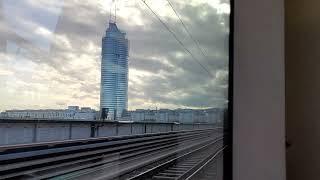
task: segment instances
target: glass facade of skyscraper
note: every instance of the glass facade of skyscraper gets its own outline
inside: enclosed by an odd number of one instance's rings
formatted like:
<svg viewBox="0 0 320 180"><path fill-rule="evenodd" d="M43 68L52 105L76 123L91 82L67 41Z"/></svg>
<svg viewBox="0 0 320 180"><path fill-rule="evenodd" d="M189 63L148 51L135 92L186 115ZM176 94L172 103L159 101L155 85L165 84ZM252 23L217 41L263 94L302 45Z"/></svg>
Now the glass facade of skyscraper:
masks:
<svg viewBox="0 0 320 180"><path fill-rule="evenodd" d="M103 119L115 120L118 119L124 115L127 109L128 103L128 45L129 43L127 38L126 40L126 34L120 31L117 26L116 23L110 22L105 36L102 40L102 51L101 72L100 105L101 114Z"/></svg>

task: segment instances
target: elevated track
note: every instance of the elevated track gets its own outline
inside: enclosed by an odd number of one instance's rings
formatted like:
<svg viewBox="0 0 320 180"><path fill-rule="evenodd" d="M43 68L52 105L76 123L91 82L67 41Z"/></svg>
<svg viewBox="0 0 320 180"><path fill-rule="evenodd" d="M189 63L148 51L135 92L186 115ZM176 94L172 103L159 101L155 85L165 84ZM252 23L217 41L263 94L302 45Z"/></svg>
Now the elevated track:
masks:
<svg viewBox="0 0 320 180"><path fill-rule="evenodd" d="M223 144L222 130L218 128L214 129L183 131L161 133L145 134L130 136L115 137L95 138L44 143L40 143L0 147L0 179L85 179L113 179L117 178L122 179L163 179L165 174L170 179L185 179L217 154L222 152Z"/></svg>

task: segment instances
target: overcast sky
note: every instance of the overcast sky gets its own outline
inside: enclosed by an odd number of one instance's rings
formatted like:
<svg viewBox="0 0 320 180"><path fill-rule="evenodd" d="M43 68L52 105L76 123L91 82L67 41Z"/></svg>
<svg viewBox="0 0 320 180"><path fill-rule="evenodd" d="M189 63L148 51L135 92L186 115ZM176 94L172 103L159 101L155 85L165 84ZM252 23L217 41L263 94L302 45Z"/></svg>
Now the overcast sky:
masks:
<svg viewBox="0 0 320 180"><path fill-rule="evenodd" d="M100 82L101 39L104 35L109 21L110 9L114 9L111 0L22 0L18 1L2 0L0 6L0 110L15 109L64 108L69 105L88 106L99 109ZM210 73L206 72L179 44L146 7L141 0L118 0L117 7L117 25L127 36L130 42L129 73L129 109L146 108L193 108L224 107L227 102L228 78L228 37L229 0L171 0L172 4L180 15L191 33L199 42L201 47L205 53L204 57L195 44L188 36L166 0L150 0L146 1L162 19L176 34L197 59Z"/></svg>

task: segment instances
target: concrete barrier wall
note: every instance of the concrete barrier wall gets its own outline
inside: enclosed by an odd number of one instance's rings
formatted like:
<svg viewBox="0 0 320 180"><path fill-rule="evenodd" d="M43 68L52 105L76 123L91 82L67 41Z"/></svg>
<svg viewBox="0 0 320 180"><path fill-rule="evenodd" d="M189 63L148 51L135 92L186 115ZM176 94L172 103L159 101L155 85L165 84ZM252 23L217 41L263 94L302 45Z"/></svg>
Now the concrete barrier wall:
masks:
<svg viewBox="0 0 320 180"><path fill-rule="evenodd" d="M91 125L89 124L71 124L70 128L71 134L70 140L71 139L80 139L87 138L91 137Z"/></svg>
<svg viewBox="0 0 320 180"><path fill-rule="evenodd" d="M24 144L37 142L41 142L60 141L74 139L83 139L93 137L121 136L126 135L132 135L150 133L154 133L176 131L184 130L201 129L211 128L215 126L212 124L184 124L162 123L126 123L110 122L106 123L96 122L74 122L66 121L62 122L38 121L18 121L18 120L10 122L0 122L0 145Z"/></svg>
<svg viewBox="0 0 320 180"><path fill-rule="evenodd" d="M131 124L118 124L118 133L117 135L121 136L126 135L130 135L132 130L131 129Z"/></svg>
<svg viewBox="0 0 320 180"><path fill-rule="evenodd" d="M41 142L56 141L65 140L69 139L70 135L69 126L68 124L45 123L43 124L37 124L36 131L34 139L36 139L36 142Z"/></svg>
<svg viewBox="0 0 320 180"><path fill-rule="evenodd" d="M0 145L11 144L16 144L29 143L34 141L34 125L32 124L18 124L2 123L4 124L0 124Z"/></svg>
<svg viewBox="0 0 320 180"><path fill-rule="evenodd" d="M145 132L145 125L143 124L132 124L133 130L132 128L132 133L133 135L140 134L144 134Z"/></svg>
<svg viewBox="0 0 320 180"><path fill-rule="evenodd" d="M116 125L114 124L110 124L107 126L100 126L97 130L97 137L115 136L117 135Z"/></svg>

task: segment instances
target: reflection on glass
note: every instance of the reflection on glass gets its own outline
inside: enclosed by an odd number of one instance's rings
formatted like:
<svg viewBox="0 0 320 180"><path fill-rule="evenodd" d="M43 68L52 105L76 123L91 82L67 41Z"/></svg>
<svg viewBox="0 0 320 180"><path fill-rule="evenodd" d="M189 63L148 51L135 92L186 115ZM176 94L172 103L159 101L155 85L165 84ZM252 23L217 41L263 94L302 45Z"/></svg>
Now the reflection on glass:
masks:
<svg viewBox="0 0 320 180"><path fill-rule="evenodd" d="M0 128L0 148L7 148L0 156L0 166L6 165L7 170L0 170L5 178L28 178L32 169L32 176L41 178L84 179L115 178L126 179L134 177L140 179L173 177L183 179L223 179L223 150L228 147L223 143L223 127L226 123L228 114L229 34L230 0L193 0L189 1L167 0L138 0L134 1L120 0L67 0L46 1L42 0L22 0L18 1L2 0L0 4ZM73 150L59 152L56 159L49 159L46 165L35 163L54 156L49 154L23 159L8 159L10 154L22 153L18 148L28 151L46 150L57 147L78 147ZM89 142L87 138L100 138L112 136L127 138L115 140L104 139L104 144L115 141L119 144L114 147L102 145L100 141ZM58 144L39 147L35 144L26 149L23 144L54 142ZM19 170L11 169L10 163L21 163ZM27 162L34 163L33 168L21 166ZM77 144L68 144L66 140L77 140Z"/></svg>

